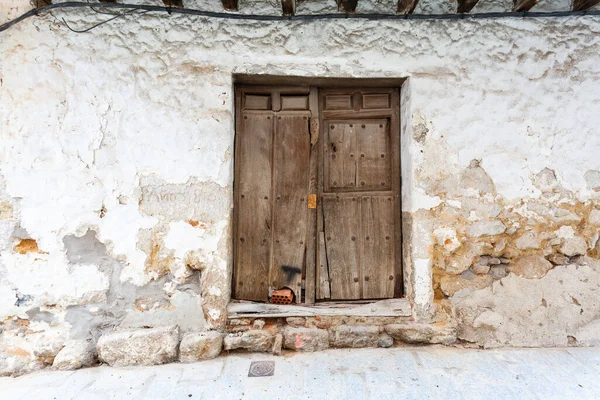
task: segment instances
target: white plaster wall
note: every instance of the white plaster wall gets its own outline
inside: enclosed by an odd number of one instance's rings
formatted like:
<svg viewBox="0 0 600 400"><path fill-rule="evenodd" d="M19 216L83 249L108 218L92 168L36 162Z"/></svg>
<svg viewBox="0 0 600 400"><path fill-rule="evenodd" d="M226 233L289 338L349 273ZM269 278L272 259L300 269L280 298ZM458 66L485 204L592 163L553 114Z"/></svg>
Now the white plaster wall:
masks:
<svg viewBox="0 0 600 400"><path fill-rule="evenodd" d="M600 98L600 19L594 17L445 21L374 21L262 22L215 20L189 16L143 15L118 19L85 34L75 34L49 15L27 21L0 35L0 200L6 199L0 254L0 312L7 326L6 335L44 315L45 325L36 332L56 336L56 328L78 333L83 324L91 336L114 325L138 326L185 322L203 329L222 327L229 298L231 258L229 248L233 134L233 73L334 77L410 77L410 123L403 137L403 180L403 211L412 215L436 206L443 200L427 192L431 182L466 168L473 160L479 160L501 196L511 203L542 195L533 185L533 176L546 167L553 169L561 185L581 201L597 201L600 192L584 176L588 170L600 170L598 125ZM432 228L416 219L413 225L411 299L421 313L432 305L431 272ZM80 237L95 231L96 245L105 246L110 268L96 261L74 269L65 246L65 238ZM55 11L73 27L85 28L104 18L88 11ZM24 237L36 240L39 250L20 255L14 248ZM36 344L25 337L9 342L32 356ZM425 127L427 144L417 143L413 135ZM194 305L202 311L193 315Z"/></svg>

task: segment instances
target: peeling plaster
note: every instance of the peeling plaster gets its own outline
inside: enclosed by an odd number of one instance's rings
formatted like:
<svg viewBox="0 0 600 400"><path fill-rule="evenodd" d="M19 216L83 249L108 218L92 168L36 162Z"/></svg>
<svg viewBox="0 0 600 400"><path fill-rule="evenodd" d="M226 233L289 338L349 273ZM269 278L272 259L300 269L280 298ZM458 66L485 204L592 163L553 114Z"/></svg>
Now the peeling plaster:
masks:
<svg viewBox="0 0 600 400"><path fill-rule="evenodd" d="M2 34L0 69L0 136L0 310L4 320L0 343L0 373L43 369L67 338L96 338L104 332L123 326L176 324L188 329L224 329L230 295L234 111L233 74L297 75L311 77L409 78L401 88L401 151L406 295L414 307L415 319L431 323L440 309L447 307L457 321L461 339L485 346L514 345L566 345L570 335L581 345L597 343L596 264L598 258L600 171L597 98L600 69L600 19L590 16L565 19L507 19L501 20L257 22L214 20L178 15L165 19L150 15L123 17L84 35L75 35L48 15L29 20ZM533 255L553 264L543 277L532 279L517 275L516 260ZM102 17L74 10L64 14L71 26L84 27L99 22ZM300 2L299 13L326 12L324 2ZM39 252L14 251L21 239L35 240ZM476 11L510 9L510 1L477 5ZM385 3L361 1L359 13L385 9ZM274 2L266 2L240 12L272 12ZM419 7L424 12L438 12L439 3L424 2ZM454 295L444 294L439 285L442 279L453 284ZM535 234L527 246L517 244L519 238ZM0 22L15 12L2 7ZM50 349L37 348L46 341Z"/></svg>

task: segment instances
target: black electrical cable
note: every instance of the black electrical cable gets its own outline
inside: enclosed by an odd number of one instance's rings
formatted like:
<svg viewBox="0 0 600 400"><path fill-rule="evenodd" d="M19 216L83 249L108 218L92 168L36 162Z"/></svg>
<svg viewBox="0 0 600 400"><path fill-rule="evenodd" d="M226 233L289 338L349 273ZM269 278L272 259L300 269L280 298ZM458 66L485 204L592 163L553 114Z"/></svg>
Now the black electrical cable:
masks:
<svg viewBox="0 0 600 400"><path fill-rule="evenodd" d="M28 18L56 9L97 8L135 10L150 12L163 12L167 14L174 14L193 15L212 18L254 21L305 21L347 19L384 20L449 20L472 19L527 18L550 18L591 15L595 16L600 15L600 10L586 11L534 12L502 12L467 14L365 14L356 13L314 14L288 16L270 15L259 15L208 11L186 8L168 7L149 5L142 5L115 3L62 2L41 7L29 11L12 20L0 25L0 32L4 31Z"/></svg>
<svg viewBox="0 0 600 400"><path fill-rule="evenodd" d="M133 9L119 14L117 14L108 19L98 23L88 28L82 30L78 30L73 28L68 24L64 18L62 18L62 21L69 30L75 33L85 33L90 31L104 24L116 19L132 13L138 11L138 10ZM142 11L142 13L146 13L146 11Z"/></svg>

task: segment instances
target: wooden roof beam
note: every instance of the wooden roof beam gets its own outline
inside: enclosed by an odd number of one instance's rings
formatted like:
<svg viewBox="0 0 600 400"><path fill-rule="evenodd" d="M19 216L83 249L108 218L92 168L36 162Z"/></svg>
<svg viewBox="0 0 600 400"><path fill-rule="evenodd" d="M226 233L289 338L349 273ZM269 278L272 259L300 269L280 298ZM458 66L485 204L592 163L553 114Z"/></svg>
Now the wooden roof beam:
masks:
<svg viewBox="0 0 600 400"><path fill-rule="evenodd" d="M290 16L295 15L296 7L296 0L281 0L282 8L283 15Z"/></svg>
<svg viewBox="0 0 600 400"><path fill-rule="evenodd" d="M515 12L524 12L528 11L540 1L541 0L514 0L514 6L512 11Z"/></svg>
<svg viewBox="0 0 600 400"><path fill-rule="evenodd" d="M358 2L358 0L337 0L338 6L338 10L345 13L353 13L356 11L356 7Z"/></svg>
<svg viewBox="0 0 600 400"><path fill-rule="evenodd" d="M52 0L36 0L32 2L32 4L34 7L35 8L40 8L52 4Z"/></svg>
<svg viewBox="0 0 600 400"><path fill-rule="evenodd" d="M238 0L222 0L222 4L224 9L226 10L233 11L237 11L238 9Z"/></svg>
<svg viewBox="0 0 600 400"><path fill-rule="evenodd" d="M596 5L600 3L600 0L574 0L572 10L575 11L587 11L589 10Z"/></svg>
<svg viewBox="0 0 600 400"><path fill-rule="evenodd" d="M397 10L397 14L412 14L417 5L419 0L398 0Z"/></svg>
<svg viewBox="0 0 600 400"><path fill-rule="evenodd" d="M183 2L183 0L163 0L164 5L168 7L177 7L182 8L184 7Z"/></svg>
<svg viewBox="0 0 600 400"><path fill-rule="evenodd" d="M458 0L458 4L457 11L459 13L469 13L474 7L477 4L479 0Z"/></svg>

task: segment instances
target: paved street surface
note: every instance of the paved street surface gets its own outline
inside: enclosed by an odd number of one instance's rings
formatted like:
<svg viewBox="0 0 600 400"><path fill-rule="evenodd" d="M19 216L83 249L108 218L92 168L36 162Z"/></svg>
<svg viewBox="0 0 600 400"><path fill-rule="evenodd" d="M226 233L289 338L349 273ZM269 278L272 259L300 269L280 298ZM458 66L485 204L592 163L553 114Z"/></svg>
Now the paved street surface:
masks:
<svg viewBox="0 0 600 400"><path fill-rule="evenodd" d="M278 357L259 354L233 354L202 363L122 368L99 367L67 372L40 372L16 378L0 378L0 398L36 400L49 399L228 399L444 399L600 399L600 348L471 350L436 347L405 347L407 348L338 350L303 354L288 354ZM274 376L248 377L251 361L275 361Z"/></svg>

